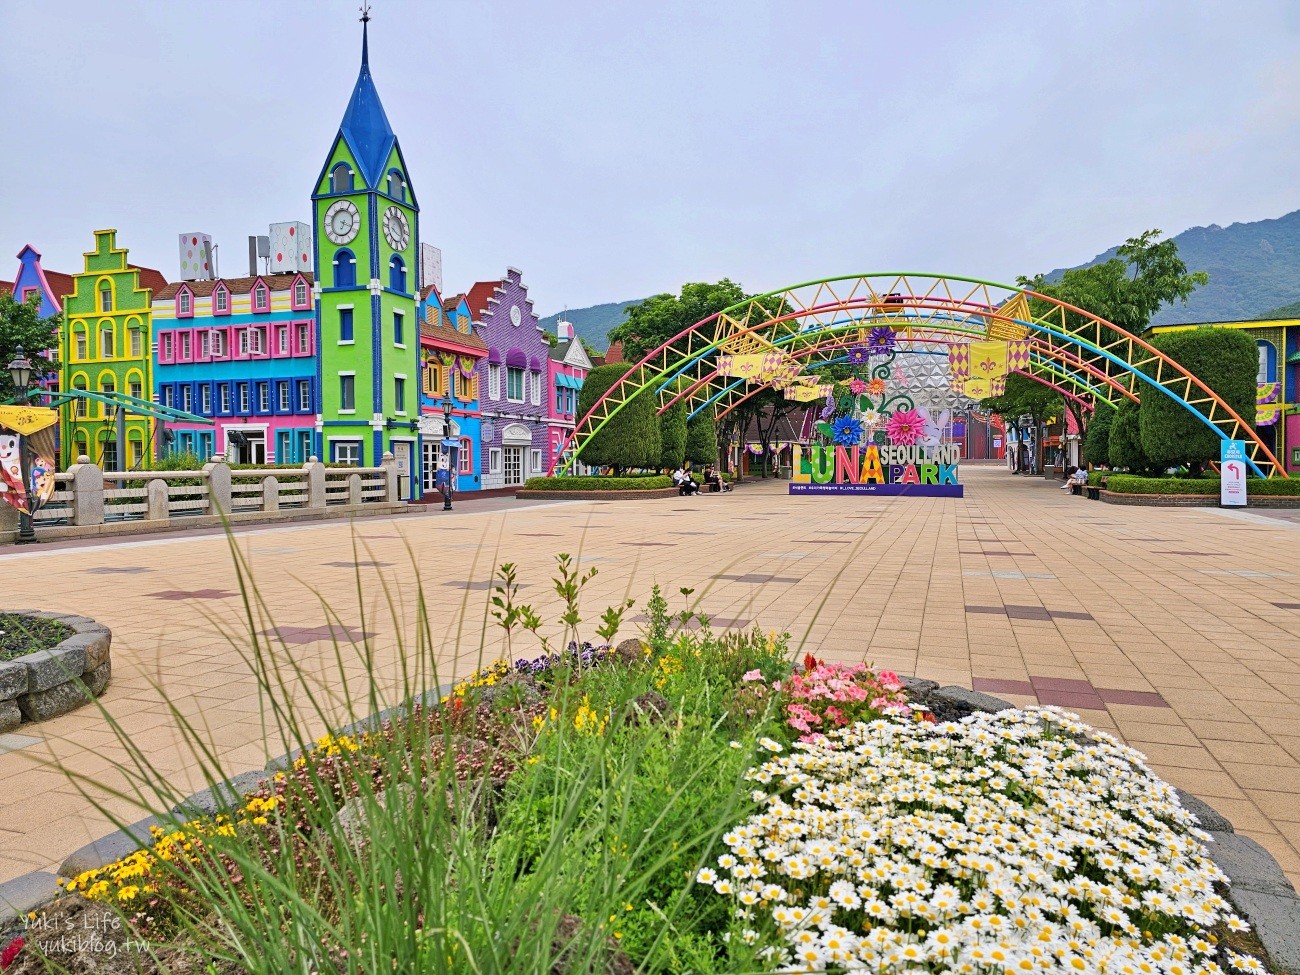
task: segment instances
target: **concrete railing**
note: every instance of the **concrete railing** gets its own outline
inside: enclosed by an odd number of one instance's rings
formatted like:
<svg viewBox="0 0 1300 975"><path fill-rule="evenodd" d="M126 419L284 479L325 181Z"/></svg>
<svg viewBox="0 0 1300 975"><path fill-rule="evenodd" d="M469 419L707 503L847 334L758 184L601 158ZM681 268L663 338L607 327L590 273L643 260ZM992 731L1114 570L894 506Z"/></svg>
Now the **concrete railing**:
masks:
<svg viewBox="0 0 1300 975"><path fill-rule="evenodd" d="M397 465L392 453L384 453L381 466L368 468L329 468L314 457L300 468L232 469L219 454L199 470L106 472L83 456L65 472L56 475L56 489L51 501L36 514L37 537L71 537L107 533L114 524L129 530L159 530L180 522L187 526L267 518L320 517L329 507L331 516L365 508L404 507L398 496ZM11 540L9 519L1 519L0 542Z"/></svg>

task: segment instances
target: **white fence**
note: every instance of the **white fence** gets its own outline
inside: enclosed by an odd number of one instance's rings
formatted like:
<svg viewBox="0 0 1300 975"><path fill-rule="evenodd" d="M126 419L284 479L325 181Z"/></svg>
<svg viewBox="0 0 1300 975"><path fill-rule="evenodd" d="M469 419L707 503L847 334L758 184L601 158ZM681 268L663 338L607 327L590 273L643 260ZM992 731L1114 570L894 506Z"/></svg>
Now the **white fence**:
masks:
<svg viewBox="0 0 1300 975"><path fill-rule="evenodd" d="M399 501L396 461L386 452L380 467L328 468L313 457L300 468L232 469L219 454L200 470L105 472L84 456L66 472L56 474L56 489L52 498L35 516L35 526L97 526L115 522L156 522L195 516L241 516Z"/></svg>

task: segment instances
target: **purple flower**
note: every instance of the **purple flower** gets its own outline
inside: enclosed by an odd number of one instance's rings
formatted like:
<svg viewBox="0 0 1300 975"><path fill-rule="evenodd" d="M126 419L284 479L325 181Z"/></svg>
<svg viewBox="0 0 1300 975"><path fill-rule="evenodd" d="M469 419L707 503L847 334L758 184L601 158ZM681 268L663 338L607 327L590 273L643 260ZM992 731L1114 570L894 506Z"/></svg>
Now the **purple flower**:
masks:
<svg viewBox="0 0 1300 975"><path fill-rule="evenodd" d="M866 344L870 355L886 355L894 351L895 343L895 333L889 326L874 326L868 334Z"/></svg>
<svg viewBox="0 0 1300 975"><path fill-rule="evenodd" d="M850 363L856 365L864 365L868 363L872 353L869 346L859 344L851 347L848 356ZM889 329L884 329L888 332L893 336Z"/></svg>

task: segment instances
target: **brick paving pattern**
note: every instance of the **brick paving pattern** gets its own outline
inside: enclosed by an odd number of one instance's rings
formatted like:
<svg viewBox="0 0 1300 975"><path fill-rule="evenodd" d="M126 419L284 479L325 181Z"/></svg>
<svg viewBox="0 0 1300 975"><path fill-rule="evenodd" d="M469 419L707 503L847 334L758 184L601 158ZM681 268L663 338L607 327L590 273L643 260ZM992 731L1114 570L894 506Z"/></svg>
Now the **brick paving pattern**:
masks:
<svg viewBox="0 0 1300 975"><path fill-rule="evenodd" d="M791 631L795 649L994 692L1018 704L1059 703L1143 750L1159 775L1205 798L1272 853L1300 884L1300 610L1294 554L1300 539L1300 515L1279 511L1120 507L1063 494L1053 482L1009 476L1001 467L966 464L964 499L787 497L785 482L749 482L727 495L702 495L685 508L661 501L537 502L456 499L456 511L426 510L356 526L330 522L155 537L61 543L0 554L0 581L6 605L86 614L112 627L114 678L101 702L156 770L187 792L203 787L170 710L199 725L231 774L262 765L288 748L265 742L257 682L242 657L255 633L271 654L302 668L304 686L291 694L328 700L344 724L347 697L364 702L367 680L394 687L401 644L409 661L416 653L418 575L441 681L503 653L503 636L487 613L494 567L512 561L553 638L561 606L550 585L557 551L600 569L582 597L586 634L603 608L636 596L623 636L658 581L675 612L685 606L678 587L695 587L691 600L716 622ZM0 739L0 880L57 865L69 852L110 829L50 760L112 788L125 786L113 767L127 752L92 707ZM251 624L239 598L198 601L195 593L240 593L230 545L249 564L262 601ZM369 640L366 657L336 652L335 641ZM111 798L107 806L130 822L142 814ZM409 614L399 634L388 606ZM515 635L515 654L537 652Z"/></svg>

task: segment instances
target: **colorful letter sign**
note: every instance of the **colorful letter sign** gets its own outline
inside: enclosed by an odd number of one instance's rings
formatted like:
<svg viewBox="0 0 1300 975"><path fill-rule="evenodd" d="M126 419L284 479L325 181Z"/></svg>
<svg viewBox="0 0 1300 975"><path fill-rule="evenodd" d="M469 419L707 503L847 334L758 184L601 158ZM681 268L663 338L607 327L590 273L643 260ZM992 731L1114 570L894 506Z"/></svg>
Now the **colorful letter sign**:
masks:
<svg viewBox="0 0 1300 975"><path fill-rule="evenodd" d="M790 494L869 494L889 496L962 497L965 489L958 481L959 446L951 444L936 447L891 445L859 447L804 445L795 444L792 480L788 489Z"/></svg>
<svg viewBox="0 0 1300 975"><path fill-rule="evenodd" d="M1245 441L1223 440L1221 444L1221 489L1220 506L1247 506L1246 474L1247 470L1246 445Z"/></svg>

